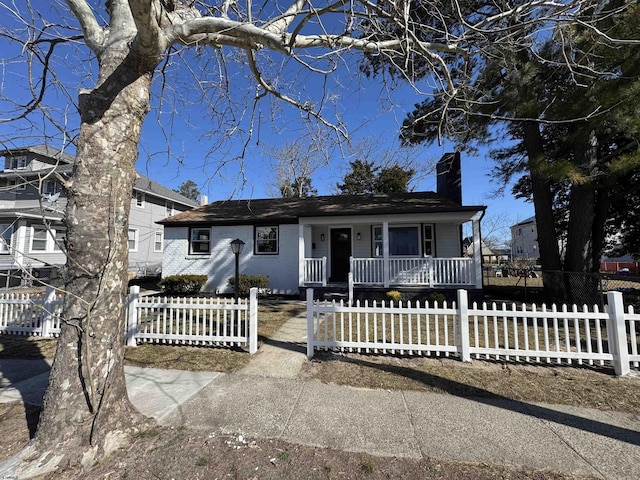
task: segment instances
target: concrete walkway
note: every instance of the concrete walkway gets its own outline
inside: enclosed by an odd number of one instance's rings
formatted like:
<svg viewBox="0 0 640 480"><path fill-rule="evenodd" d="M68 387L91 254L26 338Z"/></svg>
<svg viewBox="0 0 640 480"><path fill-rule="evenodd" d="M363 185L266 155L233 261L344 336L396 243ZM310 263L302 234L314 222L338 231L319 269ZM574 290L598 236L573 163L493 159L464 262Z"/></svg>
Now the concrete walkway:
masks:
<svg viewBox="0 0 640 480"><path fill-rule="evenodd" d="M493 463L592 475L605 479L634 480L640 478L640 416L633 414L482 398L466 398L423 392L359 389L298 380L296 376L305 360L305 319L301 316L288 321L269 343L264 345L242 372L234 374L145 369L126 367L128 391L134 405L163 424L252 436L278 438L297 443L381 455ZM48 374L47 364L41 360L0 360L0 402L24 399L30 402L42 397Z"/></svg>

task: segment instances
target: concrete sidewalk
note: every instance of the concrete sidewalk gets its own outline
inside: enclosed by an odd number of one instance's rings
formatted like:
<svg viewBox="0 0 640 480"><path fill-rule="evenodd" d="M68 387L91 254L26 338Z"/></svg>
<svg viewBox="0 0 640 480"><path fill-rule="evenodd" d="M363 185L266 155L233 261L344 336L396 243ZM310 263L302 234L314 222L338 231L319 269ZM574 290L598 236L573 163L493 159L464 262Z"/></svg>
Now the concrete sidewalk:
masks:
<svg viewBox="0 0 640 480"><path fill-rule="evenodd" d="M162 424L250 436L280 438L291 442L380 455L493 463L592 475L605 479L634 480L640 478L640 415L482 398L466 398L422 392L360 389L302 381L296 378L305 360L305 319L300 316L289 320L240 373L192 372L126 367L126 380L131 401L141 412L154 417ZM0 360L0 402L22 400L34 403L41 401L48 377L48 364L42 360Z"/></svg>

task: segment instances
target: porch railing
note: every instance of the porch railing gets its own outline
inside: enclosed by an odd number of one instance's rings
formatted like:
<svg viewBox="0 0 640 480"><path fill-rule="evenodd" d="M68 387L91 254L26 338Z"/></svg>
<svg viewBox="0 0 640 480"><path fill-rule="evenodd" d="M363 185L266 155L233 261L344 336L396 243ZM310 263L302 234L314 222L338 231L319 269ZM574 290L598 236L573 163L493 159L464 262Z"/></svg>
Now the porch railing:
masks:
<svg viewBox="0 0 640 480"><path fill-rule="evenodd" d="M326 287L327 279L327 260L326 256L321 258L305 258L304 263L303 280L304 284L319 284Z"/></svg>
<svg viewBox="0 0 640 480"><path fill-rule="evenodd" d="M388 260L388 266L385 270L385 260L378 258L352 258L351 263L354 285L421 285L433 287L453 285L458 286L475 286L474 262L473 258L447 258L417 257L415 258L392 258Z"/></svg>

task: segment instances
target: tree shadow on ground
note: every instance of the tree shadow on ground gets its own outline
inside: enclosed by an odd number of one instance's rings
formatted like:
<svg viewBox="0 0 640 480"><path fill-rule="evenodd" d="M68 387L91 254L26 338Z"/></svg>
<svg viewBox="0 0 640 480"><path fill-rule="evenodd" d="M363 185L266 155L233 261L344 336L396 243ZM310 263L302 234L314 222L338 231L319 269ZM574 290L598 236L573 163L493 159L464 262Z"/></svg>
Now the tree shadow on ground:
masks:
<svg viewBox="0 0 640 480"><path fill-rule="evenodd" d="M512 399L481 388L418 370L398 365L382 364L368 361L364 358L357 358L345 356L322 355L321 359L327 361L339 361L379 370L404 377L424 384L452 395L469 399L479 403L530 416L545 421L574 428L634 445L640 446L640 432L635 430L621 427L600 421L569 413L560 411L541 405Z"/></svg>
<svg viewBox="0 0 640 480"><path fill-rule="evenodd" d="M38 423L43 396L48 382L48 375L51 367L40 347L34 338L14 335L0 335L0 393L10 397L13 391L18 392L15 401L22 401L24 405L26 422L28 427L30 438L34 437Z"/></svg>

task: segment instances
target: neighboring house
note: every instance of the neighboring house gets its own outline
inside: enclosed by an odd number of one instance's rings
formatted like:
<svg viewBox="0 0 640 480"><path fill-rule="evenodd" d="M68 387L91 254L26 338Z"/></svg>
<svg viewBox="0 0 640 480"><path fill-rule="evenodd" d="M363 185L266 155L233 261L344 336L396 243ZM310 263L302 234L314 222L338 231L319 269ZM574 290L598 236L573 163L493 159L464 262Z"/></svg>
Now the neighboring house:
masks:
<svg viewBox="0 0 640 480"><path fill-rule="evenodd" d="M66 197L63 184L71 175L74 157L66 153L41 145L0 151L0 155L4 157L4 169L0 174L0 274L12 273L4 280L0 280L0 288L9 285L9 277L13 276L12 284L18 283L23 272L31 272L37 276L47 276L52 266L65 265L64 243L65 229L63 221L66 203ZM194 202L140 174L135 183L129 222L129 271L133 274L159 273L162 263L164 240L163 227L155 222L198 205Z"/></svg>
<svg viewBox="0 0 640 480"><path fill-rule="evenodd" d="M480 245L480 219L486 206L461 206L460 154L447 154L438 164L438 193L424 192L386 195L346 196L323 196L250 200L218 201L161 221L165 228L165 253L162 275L187 274L204 274L208 276L205 291L229 292L228 279L233 277L235 268L230 242L237 238L246 243L240 258L240 269L242 274L261 274L269 277L271 290L275 293L295 294L309 286L330 288L344 287L351 273L355 288L459 288L482 289L480 254L468 259L462 256L461 224L472 222L475 242Z"/></svg>
<svg viewBox="0 0 640 480"><path fill-rule="evenodd" d="M502 264L510 261L511 255L510 249L498 248L491 248L482 241L481 243L481 247L483 263L496 264ZM474 246L473 237L465 237L463 240L463 247L464 255L468 257L474 257Z"/></svg>
<svg viewBox="0 0 640 480"><path fill-rule="evenodd" d="M531 217L511 226L511 254L513 259L538 259L540 255L537 240L537 229L535 217Z"/></svg>

